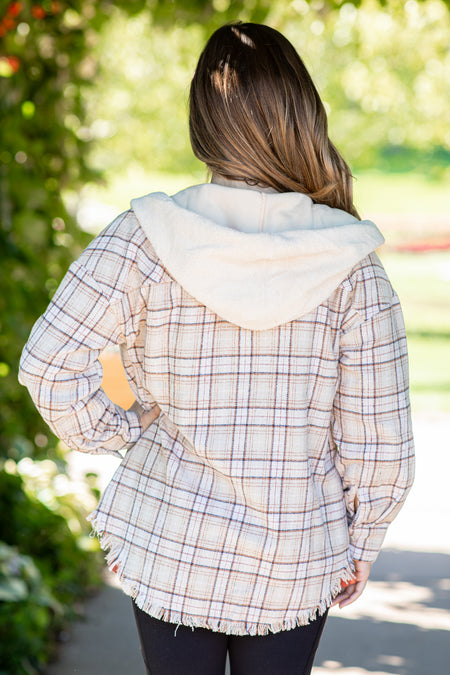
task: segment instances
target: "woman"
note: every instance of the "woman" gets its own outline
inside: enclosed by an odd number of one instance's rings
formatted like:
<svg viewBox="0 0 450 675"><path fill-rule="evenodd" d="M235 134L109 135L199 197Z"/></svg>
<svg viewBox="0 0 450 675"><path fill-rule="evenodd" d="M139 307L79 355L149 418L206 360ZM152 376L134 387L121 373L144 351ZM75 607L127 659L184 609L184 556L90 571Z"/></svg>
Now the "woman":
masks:
<svg viewBox="0 0 450 675"><path fill-rule="evenodd" d="M236 23L216 30L205 47L191 83L190 132L193 151L212 173L212 183L191 187L171 197L158 192L132 201L131 207L100 234L71 267L44 315L37 323L23 352L20 376L47 422L70 447L93 453L126 454L95 512L90 517L125 592L132 596L145 662L151 674L223 674L227 650L233 675L309 673L328 609L334 602L343 607L360 596L389 524L400 509L412 482L413 452L409 409L406 343L399 301L374 250L384 241L373 222L360 220L352 202L352 177L346 164L328 138L326 114L310 76L291 44L278 32L264 25ZM128 412L113 404L101 389L100 352L112 344L120 345L124 365L136 402Z"/></svg>

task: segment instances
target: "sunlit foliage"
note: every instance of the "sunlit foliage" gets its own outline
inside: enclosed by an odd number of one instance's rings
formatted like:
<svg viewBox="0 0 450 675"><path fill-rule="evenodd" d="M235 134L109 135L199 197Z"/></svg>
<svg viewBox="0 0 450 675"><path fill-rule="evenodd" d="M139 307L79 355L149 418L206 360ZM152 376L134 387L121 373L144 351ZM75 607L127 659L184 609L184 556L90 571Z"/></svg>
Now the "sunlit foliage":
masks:
<svg viewBox="0 0 450 675"><path fill-rule="evenodd" d="M370 0L357 7L350 3L335 7L323 2L278 0L270 6L264 21L285 33L297 48L309 67L329 110L331 136L354 168L409 169L442 172L450 163L450 54L448 44L450 16L442 0L430 0L424 3L392 1L384 5ZM188 145L186 105L190 79L202 45L218 22L217 14L208 24L159 24L149 11L126 21L122 12L117 9L103 32L98 47L100 70L96 89L86 92L90 130L99 141L91 158L92 166L114 172L124 166L136 163L150 171L182 172L199 170ZM237 18L247 18L247 12L236 13Z"/></svg>

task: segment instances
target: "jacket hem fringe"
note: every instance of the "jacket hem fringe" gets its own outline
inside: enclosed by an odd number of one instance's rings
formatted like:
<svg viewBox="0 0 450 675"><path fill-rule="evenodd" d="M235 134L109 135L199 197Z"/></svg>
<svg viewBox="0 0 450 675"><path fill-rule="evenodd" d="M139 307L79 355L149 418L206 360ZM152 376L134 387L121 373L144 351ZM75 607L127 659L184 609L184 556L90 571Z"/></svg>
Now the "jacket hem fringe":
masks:
<svg viewBox="0 0 450 675"><path fill-rule="evenodd" d="M123 569L124 563L121 554L123 547L120 539L103 531L98 529L97 514L94 512L86 519L91 522L93 529L92 535L98 537L101 547L106 553L107 566L117 577L123 592L133 598L136 604L140 609L154 618L174 624L195 628L203 628L230 635L245 636L265 635L293 629L297 627L306 625L325 613L341 590L341 582L353 581L355 576L352 561L348 562L346 566L334 574L329 593L315 607L300 610L293 617L267 623L242 622L210 619L184 614L167 609L155 604L147 599L147 593L141 589L142 585L138 582L127 579Z"/></svg>

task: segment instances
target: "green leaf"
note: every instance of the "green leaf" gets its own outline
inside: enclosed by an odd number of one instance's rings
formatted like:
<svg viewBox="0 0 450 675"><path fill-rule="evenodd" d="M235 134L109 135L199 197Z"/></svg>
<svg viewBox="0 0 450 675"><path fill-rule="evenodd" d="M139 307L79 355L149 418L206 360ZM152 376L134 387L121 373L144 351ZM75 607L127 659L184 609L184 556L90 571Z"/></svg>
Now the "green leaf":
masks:
<svg viewBox="0 0 450 675"><path fill-rule="evenodd" d="M21 579L12 577L8 578L0 578L0 601L7 602L19 602L24 600L28 597L29 593L26 583Z"/></svg>

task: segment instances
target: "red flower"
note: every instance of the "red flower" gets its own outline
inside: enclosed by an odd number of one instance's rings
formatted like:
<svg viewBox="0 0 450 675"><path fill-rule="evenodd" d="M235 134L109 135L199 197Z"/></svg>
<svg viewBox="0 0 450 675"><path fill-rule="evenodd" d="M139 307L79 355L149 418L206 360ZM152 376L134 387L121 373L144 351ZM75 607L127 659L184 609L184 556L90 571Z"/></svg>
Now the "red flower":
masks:
<svg viewBox="0 0 450 675"><path fill-rule="evenodd" d="M5 17L4 17L2 21L2 25L4 28L6 32L11 30L15 28L16 24L14 20L7 16Z"/></svg>
<svg viewBox="0 0 450 675"><path fill-rule="evenodd" d="M7 15L14 17L18 16L21 12L23 8L23 3L19 2L12 2L9 7L7 11Z"/></svg>
<svg viewBox="0 0 450 675"><path fill-rule="evenodd" d="M6 58L10 66L13 73L15 73L19 70L20 66L20 60L18 57L14 56L8 56Z"/></svg>
<svg viewBox="0 0 450 675"><path fill-rule="evenodd" d="M46 12L44 8L42 6L38 5L34 5L31 10L32 16L37 19L40 20L44 19L46 16Z"/></svg>
<svg viewBox="0 0 450 675"><path fill-rule="evenodd" d="M20 66L20 59L15 56L0 56L0 72L1 76L5 77L9 77L14 74L19 70Z"/></svg>

